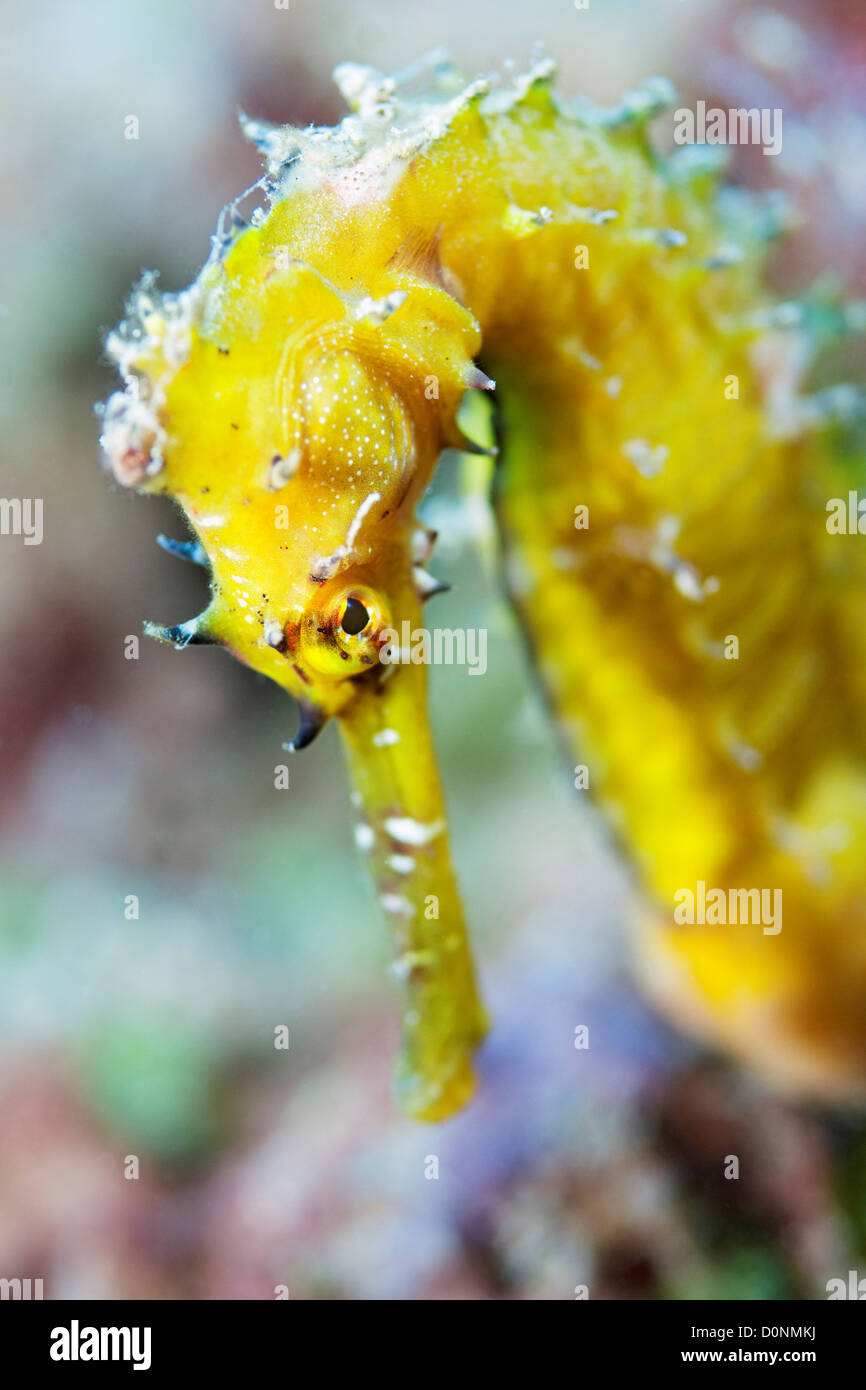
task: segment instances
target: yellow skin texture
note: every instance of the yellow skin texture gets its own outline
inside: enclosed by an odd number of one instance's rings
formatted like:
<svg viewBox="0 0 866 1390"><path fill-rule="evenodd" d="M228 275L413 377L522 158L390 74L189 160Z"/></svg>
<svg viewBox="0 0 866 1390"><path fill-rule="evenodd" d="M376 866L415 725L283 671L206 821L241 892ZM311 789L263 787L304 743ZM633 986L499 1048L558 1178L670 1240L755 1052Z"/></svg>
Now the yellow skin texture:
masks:
<svg viewBox="0 0 866 1390"><path fill-rule="evenodd" d="M339 725L359 806L360 839L395 937L396 974L406 989L400 1101L416 1119L445 1119L472 1094L472 1055L485 1031L447 839L444 804L428 725L424 666L380 664L381 629L422 626L416 510L443 447L460 441L455 414L478 359L496 384L500 446L494 491L508 586L551 700L599 803L635 868L643 897L637 950L649 988L676 1018L792 1087L848 1095L863 1085L866 975L862 849L866 835L866 782L863 777L864 646L854 539L827 536L824 504L849 486L823 436L795 425L798 337L766 331L757 238L724 223L712 175L683 179L650 152L644 121L584 118L555 101L544 69L492 98L441 77L441 92L398 104L390 116L403 141L365 128L356 161L298 135L302 157L279 179L269 212L203 269L176 348L171 308L137 306L142 336L112 349L153 418L161 464L148 463L149 428L106 427L106 451L121 480L177 499L212 566L213 598L196 627ZM759 926L674 926L674 894L701 881L714 888L782 888L783 931L766 936ZM359 637L342 632L340 617L354 594L371 617ZM721 269L708 264L735 235L741 258ZM388 111L370 114L369 81L357 104L368 123L389 125ZM740 643L736 660L723 656L729 636Z"/></svg>

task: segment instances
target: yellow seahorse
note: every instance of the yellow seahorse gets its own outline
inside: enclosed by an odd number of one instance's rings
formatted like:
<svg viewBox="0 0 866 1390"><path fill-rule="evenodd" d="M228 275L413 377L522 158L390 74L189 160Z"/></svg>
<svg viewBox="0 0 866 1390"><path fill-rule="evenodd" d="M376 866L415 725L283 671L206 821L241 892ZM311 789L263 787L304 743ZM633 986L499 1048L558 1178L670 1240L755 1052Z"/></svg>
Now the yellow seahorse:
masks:
<svg viewBox="0 0 866 1390"><path fill-rule="evenodd" d="M231 205L196 282L180 295L158 294L147 277L107 347L127 383L105 406L102 445L120 483L177 500L196 538L173 548L210 566L212 599L198 619L148 632L177 646L215 641L292 693L302 712L296 750L333 717L344 739L359 812L358 833L391 926L406 1005L399 1087L405 1111L428 1121L450 1116L473 1091L473 1054L486 1029L449 852L443 796L428 724L425 664L395 661L394 633L422 629L421 604L437 586L425 570L435 539L415 515L443 447L466 447L457 414L467 389L495 393L498 449L493 486L509 592L530 641L542 680L591 790L635 867L644 895L637 950L650 988L678 1019L789 1085L843 1095L862 1089L866 1056L866 779L863 766L866 677L862 543L827 529L827 500L848 494L852 466L833 437L834 419L854 398L841 392L799 396L811 338L760 286L767 214L759 200L725 193L706 149L661 157L648 141L648 121L671 100L667 83L653 80L608 111L553 95L551 62L469 83L439 58L395 76L345 64L335 75L352 111L334 130L243 123L267 159L262 201L247 223Z"/></svg>

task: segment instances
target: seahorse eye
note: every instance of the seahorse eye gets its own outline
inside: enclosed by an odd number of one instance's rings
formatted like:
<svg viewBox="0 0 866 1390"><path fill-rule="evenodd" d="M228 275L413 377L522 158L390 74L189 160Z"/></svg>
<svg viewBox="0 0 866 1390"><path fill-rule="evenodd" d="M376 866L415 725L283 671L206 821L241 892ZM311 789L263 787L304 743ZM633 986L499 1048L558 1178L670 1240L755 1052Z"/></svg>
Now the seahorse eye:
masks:
<svg viewBox="0 0 866 1390"><path fill-rule="evenodd" d="M301 644L304 657L315 672L326 677L343 679L361 674L378 663L381 643L380 634L388 625L383 599L373 590L362 586L347 586L336 594L322 596L321 602L312 606L304 618L301 630Z"/></svg>
<svg viewBox="0 0 866 1390"><path fill-rule="evenodd" d="M370 614L362 602L356 596L350 596L346 602L340 625L343 631L349 635L358 635L367 627L370 621Z"/></svg>

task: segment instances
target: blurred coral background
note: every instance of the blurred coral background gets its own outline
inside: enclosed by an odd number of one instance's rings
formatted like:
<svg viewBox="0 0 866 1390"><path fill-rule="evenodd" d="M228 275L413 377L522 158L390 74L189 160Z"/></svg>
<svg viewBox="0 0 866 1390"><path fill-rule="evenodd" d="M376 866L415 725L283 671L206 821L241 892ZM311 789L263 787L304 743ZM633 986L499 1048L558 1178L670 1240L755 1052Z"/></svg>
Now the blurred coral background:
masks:
<svg viewBox="0 0 866 1390"><path fill-rule="evenodd" d="M155 548L155 533L184 534L167 503L122 495L100 472L94 403L115 387L100 348L140 270L158 267L163 288L186 286L205 256L221 205L259 177L258 157L238 133L236 111L298 124L335 122L342 112L329 72L342 59L395 68L442 44L468 73L527 58L539 38L560 63L560 88L607 104L650 73L672 77L685 104L783 106L786 142L778 159L734 150L733 177L782 189L801 214L799 228L774 256L773 281L787 295L830 271L856 295L866 291L866 29L861 0L791 1L772 8L724 0L593 0L585 12L567 0L441 0L423 7L392 0L162 0L7 3L3 6L0 306L2 497L44 497L44 543L0 536L0 1276L43 1278L46 1298L270 1299L281 1284L297 1299L571 1299L583 1283L594 1298L810 1298L866 1257L863 1120L785 1104L670 1032L636 996L628 974L629 877L571 782L495 579L474 541L486 518L459 508L447 465L428 504L441 533L435 572L455 584L436 615L443 625L488 626L491 648L484 682L452 667L432 670L434 714L453 822L453 842L494 1029L481 1057L481 1094L468 1112L441 1128L416 1127L399 1117L389 1093L398 1019L385 933L352 842L347 792L334 731L291 764L291 789L275 791L274 770L297 717L284 696L215 650L173 651L142 639L139 660L125 659L125 640L145 619L178 622L201 609L205 579ZM724 1181L718 1153L740 1155L741 1181ZM577 1025L590 1026L590 1050L574 1049ZM290 1028L289 1051L274 1049L277 1025ZM139 118L139 139L124 138L129 115ZM124 1177L128 1156L139 1158L139 1179Z"/></svg>

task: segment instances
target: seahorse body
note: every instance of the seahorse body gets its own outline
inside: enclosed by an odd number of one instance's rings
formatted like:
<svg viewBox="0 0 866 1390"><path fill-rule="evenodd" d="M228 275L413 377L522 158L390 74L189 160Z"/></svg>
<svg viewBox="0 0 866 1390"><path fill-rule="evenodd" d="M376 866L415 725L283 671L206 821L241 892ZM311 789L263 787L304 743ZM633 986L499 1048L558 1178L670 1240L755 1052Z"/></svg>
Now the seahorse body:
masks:
<svg viewBox="0 0 866 1390"><path fill-rule="evenodd" d="M666 103L665 83L650 83L610 112L554 97L550 62L505 81L468 83L437 61L393 78L348 65L336 77L354 112L333 130L245 125L266 155L268 204L245 225L231 208L200 276L182 296L158 296L144 283L108 347L128 384L106 404L103 445L119 481L178 500L212 571L212 602L192 623L151 632L171 642L218 641L300 700L300 747L332 716L341 728L360 811L358 831L396 940L396 969L407 990L400 1090L407 1113L430 1120L449 1116L472 1093L472 1054L486 1031L448 849L443 798L427 722L424 665L386 663L388 631L419 628L433 538L415 514L443 447L462 443L456 413L466 388L495 389L499 445L494 491L509 589L555 711L587 770L592 791L635 866L646 904L637 940L650 987L691 1027L791 1084L848 1093L863 1084L866 972L862 851L866 829L861 561L856 543L827 535L825 501L849 485L844 465L798 388L810 347L804 332L774 325L780 316L761 287L765 219L759 202L721 194L718 173L698 150L665 160L651 150L646 123ZM715 889L782 889L783 927L673 924L676 894L701 882Z"/></svg>

